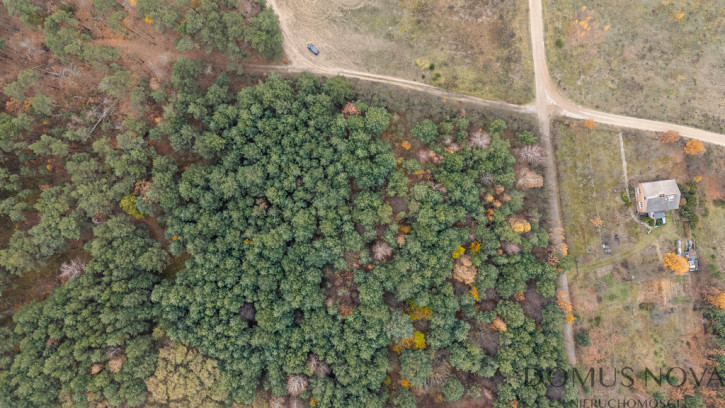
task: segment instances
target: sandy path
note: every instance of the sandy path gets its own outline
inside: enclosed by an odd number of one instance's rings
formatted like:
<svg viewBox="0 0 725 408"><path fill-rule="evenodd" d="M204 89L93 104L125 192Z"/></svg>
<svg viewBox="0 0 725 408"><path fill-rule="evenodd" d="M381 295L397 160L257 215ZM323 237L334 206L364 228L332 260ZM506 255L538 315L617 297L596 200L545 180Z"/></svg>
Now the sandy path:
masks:
<svg viewBox="0 0 725 408"><path fill-rule="evenodd" d="M530 12L530 29L532 40L536 93L535 106L538 119L541 143L547 152L547 165L544 173L545 185L549 202L549 214L551 225L551 241L555 248L560 248L565 241L564 228L561 216L559 187L556 163L556 157L550 130L551 122L551 114L556 101L550 96L559 92L553 85L547 68L543 36L544 30L541 0L529 0ZM572 365L577 364L576 351L572 324L566 322L564 328L563 344L569 360ZM565 293L565 298L571 302L569 291L567 270L558 275L557 288Z"/></svg>
<svg viewBox="0 0 725 408"><path fill-rule="evenodd" d="M620 131L619 133L620 153L622 161L623 173L624 186L624 190L628 197L631 199L629 191L629 184L627 170L627 165L626 156L623 137L623 132Z"/></svg>

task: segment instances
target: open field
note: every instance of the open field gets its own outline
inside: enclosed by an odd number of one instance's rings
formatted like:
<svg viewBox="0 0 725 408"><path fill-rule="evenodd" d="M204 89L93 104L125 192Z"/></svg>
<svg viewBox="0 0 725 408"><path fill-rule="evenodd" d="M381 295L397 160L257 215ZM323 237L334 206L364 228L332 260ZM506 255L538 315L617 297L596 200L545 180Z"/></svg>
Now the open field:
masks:
<svg viewBox="0 0 725 408"><path fill-rule="evenodd" d="M683 153L684 140L662 145L654 134L623 132L620 144L620 130L599 126L589 131L578 122L558 121L552 127L556 149L563 217L569 248L577 266L570 272L569 284L576 318L575 333L588 333L592 346L576 348L581 367L633 367L635 374L645 368L656 369L663 366L704 366L704 331L701 315L693 308L700 298L701 283L724 268L722 250L725 243L725 210L721 200L725 185L721 170L725 161L725 152L722 148L706 145L707 152L699 156L689 156ZM700 221L695 228L689 229L677 213L668 213L667 225L652 230L632 217L632 207L627 207L622 197L626 193L622 151L625 158L628 184L633 186L642 181L673 178L682 183L698 180ZM701 271L677 277L661 262L665 253L674 251L674 241L685 237L689 232L698 249ZM668 396L669 387L655 388L651 383L649 388L594 387L591 397L604 398L635 393L641 397L658 391ZM607 244L612 250L611 254L605 253L601 244ZM595 226L596 216L601 218L601 227Z"/></svg>
<svg viewBox="0 0 725 408"><path fill-rule="evenodd" d="M546 23L546 44L549 67L552 77L566 95L585 106L609 112L673 122L721 132L725 129L725 68L722 51L725 46L725 25L722 21L724 2L695 0L687 1L661 1L649 0L634 2L619 0L605 0L594 3L580 0L549 0L544 2Z"/></svg>
<svg viewBox="0 0 725 408"><path fill-rule="evenodd" d="M621 195L625 188L617 135L599 130L573 129L566 129L564 133L559 135L557 153L560 178L560 187L565 193L561 195L563 222L568 226L567 233L570 254L583 263L592 262L603 254L601 244L613 244L613 234L623 235L632 219L627 214L620 211L622 204ZM602 225L600 232L589 220L598 217L611 222ZM582 139L588 142L581 143Z"/></svg>
<svg viewBox="0 0 725 408"><path fill-rule="evenodd" d="M389 75L422 82L470 95L522 104L530 101L534 98L532 58L529 37L527 8L524 2L489 0L482 1L460 0L441 2L426 0L293 0L275 3L275 10L288 23L298 47L304 49L307 43L314 43L320 51L320 56L312 57L316 63L354 70Z"/></svg>
<svg viewBox="0 0 725 408"><path fill-rule="evenodd" d="M725 204L721 199L715 203L705 203L705 214L706 212L705 222L700 223L694 232L695 236L702 238L702 243L698 249L701 266L705 266L712 272L714 277L724 283L722 273L725 269Z"/></svg>

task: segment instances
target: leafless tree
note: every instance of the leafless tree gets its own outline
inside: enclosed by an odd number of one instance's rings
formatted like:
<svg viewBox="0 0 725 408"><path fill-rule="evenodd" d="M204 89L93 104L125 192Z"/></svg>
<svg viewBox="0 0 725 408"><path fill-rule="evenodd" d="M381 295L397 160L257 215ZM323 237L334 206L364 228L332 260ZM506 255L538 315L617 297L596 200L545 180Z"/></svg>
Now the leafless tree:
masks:
<svg viewBox="0 0 725 408"><path fill-rule="evenodd" d="M504 252L508 255L513 255L518 253L521 251L520 246L514 243L503 241L505 242L502 242L501 246Z"/></svg>
<svg viewBox="0 0 725 408"><path fill-rule="evenodd" d="M326 303L325 301L327 307L330 307L334 306L335 302L335 298L331 296L326 299Z"/></svg>
<svg viewBox="0 0 725 408"><path fill-rule="evenodd" d="M493 184L494 180L494 175L491 173L484 173L486 174L482 174L479 178L479 182L485 186L489 186Z"/></svg>
<svg viewBox="0 0 725 408"><path fill-rule="evenodd" d="M429 390L438 386L442 384L446 379L450 377L452 370L450 365L446 360L442 360L434 363L433 372L428 376L424 385L425 390Z"/></svg>
<svg viewBox="0 0 725 408"><path fill-rule="evenodd" d="M124 352L123 348L115 346L111 346L106 348L105 355L108 360L112 359L116 357L124 354Z"/></svg>
<svg viewBox="0 0 725 408"><path fill-rule="evenodd" d="M471 134L470 139L470 143L471 147L483 149L487 149L490 144L490 138L489 134L483 132L479 129Z"/></svg>
<svg viewBox="0 0 725 408"><path fill-rule="evenodd" d="M539 145L528 145L514 150L514 154L522 161L529 163L543 163L545 160L545 154L542 147Z"/></svg>
<svg viewBox="0 0 725 408"><path fill-rule="evenodd" d="M301 398L297 397L293 397L289 399L289 402L288 407L291 408L302 408L306 407L304 402Z"/></svg>
<svg viewBox="0 0 725 408"><path fill-rule="evenodd" d="M64 263L60 266L59 271L60 271L59 278L61 282L64 283L72 279L81 275L85 272L85 264L81 260L76 258L70 261Z"/></svg>
<svg viewBox="0 0 725 408"><path fill-rule="evenodd" d="M447 193L447 189L441 184L437 183L433 183L431 186L431 188L433 191L437 191L443 193L443 194Z"/></svg>
<svg viewBox="0 0 725 408"><path fill-rule="evenodd" d="M446 151L447 151L450 153L456 153L461 150L461 146L459 144L455 143L451 143L446 147Z"/></svg>
<svg viewBox="0 0 725 408"><path fill-rule="evenodd" d="M417 155L418 161L422 164L423 164L427 163L430 158L430 157L427 150L422 149L418 151Z"/></svg>
<svg viewBox="0 0 725 408"><path fill-rule="evenodd" d="M21 49L24 50L26 59L31 59L36 57L41 52L40 48L36 47L32 39L30 38L26 38L21 41L18 44Z"/></svg>
<svg viewBox="0 0 725 408"><path fill-rule="evenodd" d="M392 253L392 250L390 246L386 241L378 240L373 247L373 258L377 261L382 261L389 257Z"/></svg>
<svg viewBox="0 0 725 408"><path fill-rule="evenodd" d="M287 406L287 399L286 397L276 396L272 396L269 401L269 408L286 408Z"/></svg>
<svg viewBox="0 0 725 408"><path fill-rule="evenodd" d="M287 382L287 390L289 394L293 396L297 396L306 390L308 384L308 380L306 376L301 374L296 374L288 377Z"/></svg>
<svg viewBox="0 0 725 408"><path fill-rule="evenodd" d="M516 182L516 187L525 189L539 187L543 186L543 177L527 168L522 168L516 172L517 181Z"/></svg>
<svg viewBox="0 0 725 408"><path fill-rule="evenodd" d="M75 79L80 77L80 73L75 65L71 64L71 65L60 67L53 67L52 71L47 71L50 75L55 76L61 86L67 81L76 82Z"/></svg>
<svg viewBox="0 0 725 408"><path fill-rule="evenodd" d="M312 372L319 377L324 377L331 372L329 365L323 361L322 362L316 354L311 354L307 362L308 369Z"/></svg>
<svg viewBox="0 0 725 408"><path fill-rule="evenodd" d="M420 164L424 164L430 162L434 164L439 164L442 156L437 155L434 151L430 150L420 149L417 154L418 160Z"/></svg>
<svg viewBox="0 0 725 408"><path fill-rule="evenodd" d="M256 309L252 303L246 302L240 308L238 312L240 317L245 320L247 321L251 321L255 320L256 313Z"/></svg>

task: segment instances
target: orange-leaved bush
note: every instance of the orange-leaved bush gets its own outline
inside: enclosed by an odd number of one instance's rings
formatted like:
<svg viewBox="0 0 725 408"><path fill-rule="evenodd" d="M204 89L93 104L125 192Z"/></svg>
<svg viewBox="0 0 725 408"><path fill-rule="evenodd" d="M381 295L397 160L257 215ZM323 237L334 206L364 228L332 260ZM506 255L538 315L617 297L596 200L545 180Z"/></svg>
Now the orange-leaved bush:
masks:
<svg viewBox="0 0 725 408"><path fill-rule="evenodd" d="M491 329L498 331L504 332L507 330L507 326L503 320L499 317L496 317L493 321L490 326Z"/></svg>
<svg viewBox="0 0 725 408"><path fill-rule="evenodd" d="M704 146L703 146L702 142L695 140L689 140L684 148L684 152L689 155L696 155L704 152L705 150Z"/></svg>
<svg viewBox="0 0 725 408"><path fill-rule="evenodd" d="M570 315L573 309L572 305L568 298L567 299L568 294L565 290L559 289L556 295L556 304L562 311L566 315Z"/></svg>
<svg viewBox="0 0 725 408"><path fill-rule="evenodd" d="M661 143L672 143L677 141L681 139L679 132L673 130L669 130L661 134L659 139Z"/></svg>
<svg viewBox="0 0 725 408"><path fill-rule="evenodd" d="M664 255L663 263L669 268L677 275L682 275L689 271L689 265L687 259L684 258L674 253L668 253Z"/></svg>

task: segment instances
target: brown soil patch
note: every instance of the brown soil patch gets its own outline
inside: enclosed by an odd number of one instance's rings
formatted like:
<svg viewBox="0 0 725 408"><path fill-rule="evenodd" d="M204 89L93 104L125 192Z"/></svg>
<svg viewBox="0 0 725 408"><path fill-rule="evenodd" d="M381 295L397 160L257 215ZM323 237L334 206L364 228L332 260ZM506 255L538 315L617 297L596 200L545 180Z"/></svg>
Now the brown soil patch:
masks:
<svg viewBox="0 0 725 408"><path fill-rule="evenodd" d="M543 306L548 303L547 299L536 291L536 284L534 280L530 280L527 284L527 289L524 293L526 299L520 302L525 314L528 317L534 319L537 324L542 322L543 317L542 310Z"/></svg>
<svg viewBox="0 0 725 408"><path fill-rule="evenodd" d="M642 290L641 294L637 302L656 303L654 304L668 305L675 295L672 283L670 279L664 278L662 279L657 279L645 281L640 283Z"/></svg>
<svg viewBox="0 0 725 408"><path fill-rule="evenodd" d="M469 340L480 347L490 356L496 355L500 345L500 334L486 325L480 325L479 327L472 329L469 335Z"/></svg>

